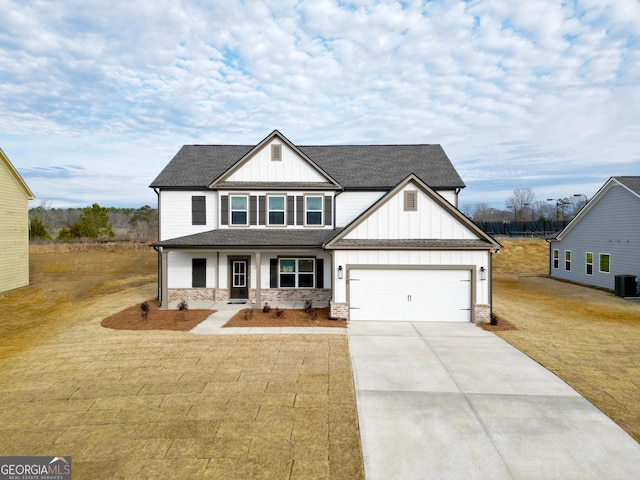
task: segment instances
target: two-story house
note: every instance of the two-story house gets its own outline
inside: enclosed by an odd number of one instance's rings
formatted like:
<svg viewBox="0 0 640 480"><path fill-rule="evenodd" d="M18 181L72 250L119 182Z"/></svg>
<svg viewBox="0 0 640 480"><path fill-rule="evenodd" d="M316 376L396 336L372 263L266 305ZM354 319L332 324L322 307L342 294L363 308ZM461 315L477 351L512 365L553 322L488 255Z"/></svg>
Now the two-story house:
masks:
<svg viewBox="0 0 640 480"><path fill-rule="evenodd" d="M439 145L380 145L296 146L276 130L256 145L184 145L150 186L157 192L160 219L158 249L160 261L159 292L163 308L171 301L183 299L256 303L298 300L327 301L331 317L353 320L472 321L488 321L491 308L491 257L501 246L457 210L458 193L465 185Z"/></svg>

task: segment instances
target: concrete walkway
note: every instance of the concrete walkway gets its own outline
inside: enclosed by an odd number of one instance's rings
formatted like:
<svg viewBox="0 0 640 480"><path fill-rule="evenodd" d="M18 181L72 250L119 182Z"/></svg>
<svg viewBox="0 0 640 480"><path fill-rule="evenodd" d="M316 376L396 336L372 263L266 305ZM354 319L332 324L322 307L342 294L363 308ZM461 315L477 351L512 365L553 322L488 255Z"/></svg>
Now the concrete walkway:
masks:
<svg viewBox="0 0 640 480"><path fill-rule="evenodd" d="M354 322L349 325L348 336L353 368L366 478L372 480L395 478L412 479L611 479L636 479L640 470L640 445L612 421L552 373L498 337L471 324L388 322Z"/></svg>

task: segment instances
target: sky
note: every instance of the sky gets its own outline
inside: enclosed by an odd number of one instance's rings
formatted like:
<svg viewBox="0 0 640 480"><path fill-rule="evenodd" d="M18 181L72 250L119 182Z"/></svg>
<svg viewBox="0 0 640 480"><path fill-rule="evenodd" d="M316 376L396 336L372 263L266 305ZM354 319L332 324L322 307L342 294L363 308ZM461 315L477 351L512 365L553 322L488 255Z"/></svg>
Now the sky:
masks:
<svg viewBox="0 0 640 480"><path fill-rule="evenodd" d="M613 175L640 175L640 4L639 0L471 0L467 1L283 0L0 0L0 146L38 198L29 205L61 208L91 205L125 207L156 206L156 195L148 186L184 144L256 144L276 128L297 145L384 144L441 144L467 186L459 195L459 205L485 204L502 210L515 189L530 188L539 200L585 195L590 198Z"/></svg>

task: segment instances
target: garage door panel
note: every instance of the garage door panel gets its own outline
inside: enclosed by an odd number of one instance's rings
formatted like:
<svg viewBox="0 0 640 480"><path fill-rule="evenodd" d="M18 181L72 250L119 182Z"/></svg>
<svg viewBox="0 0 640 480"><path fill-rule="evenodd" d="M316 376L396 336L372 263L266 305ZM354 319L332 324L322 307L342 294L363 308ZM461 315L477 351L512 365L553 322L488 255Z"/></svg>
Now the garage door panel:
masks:
<svg viewBox="0 0 640 480"><path fill-rule="evenodd" d="M466 322L470 321L471 296L471 270L371 269L351 269L349 289L350 295L351 320L443 321L455 321Z"/></svg>

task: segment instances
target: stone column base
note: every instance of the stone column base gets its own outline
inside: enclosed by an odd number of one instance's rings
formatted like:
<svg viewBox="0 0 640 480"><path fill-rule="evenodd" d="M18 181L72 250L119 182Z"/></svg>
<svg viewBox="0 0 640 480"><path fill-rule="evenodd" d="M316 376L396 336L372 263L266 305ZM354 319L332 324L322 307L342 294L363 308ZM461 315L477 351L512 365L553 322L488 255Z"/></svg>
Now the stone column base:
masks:
<svg viewBox="0 0 640 480"><path fill-rule="evenodd" d="M329 309L329 317L333 319L344 319L349 320L349 304L345 302L330 302Z"/></svg>
<svg viewBox="0 0 640 480"><path fill-rule="evenodd" d="M487 304L475 304L475 323L490 323L491 306Z"/></svg>

